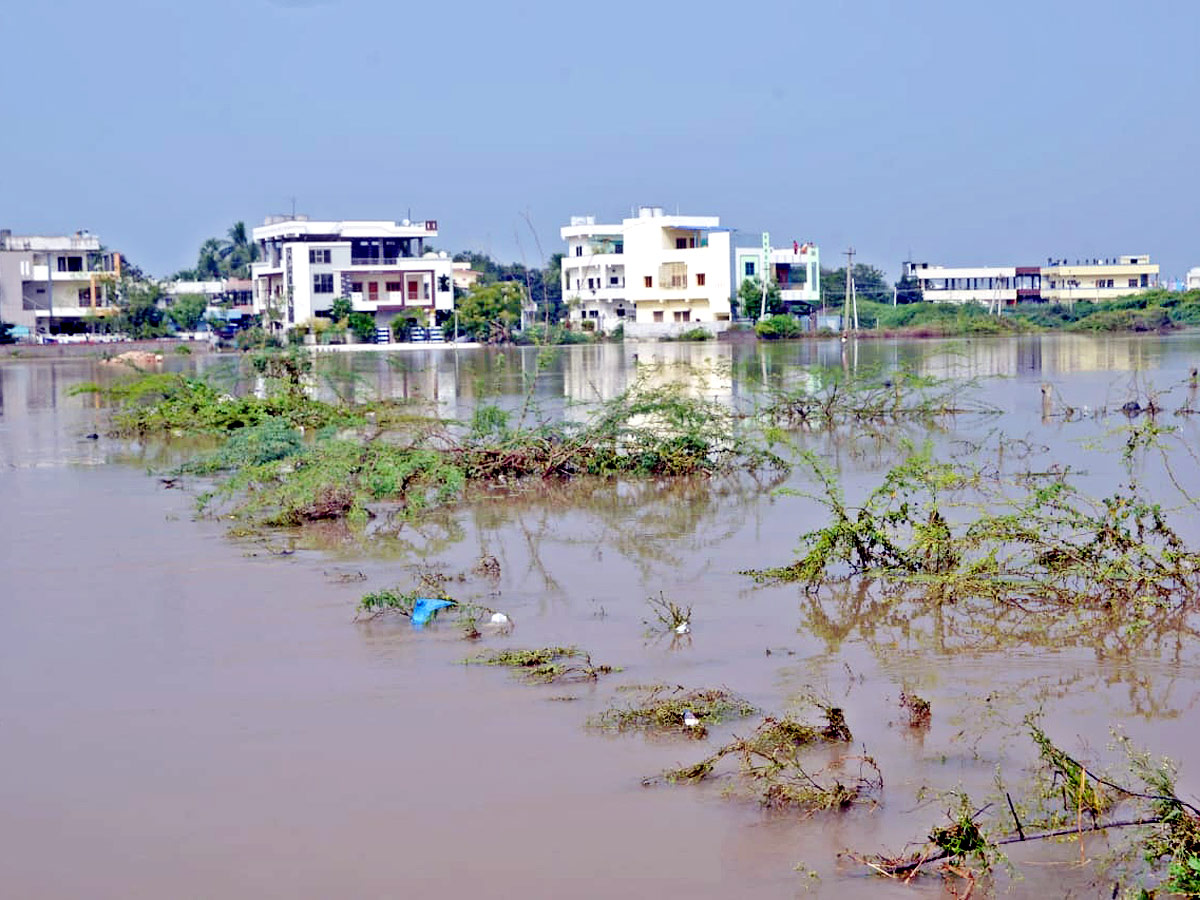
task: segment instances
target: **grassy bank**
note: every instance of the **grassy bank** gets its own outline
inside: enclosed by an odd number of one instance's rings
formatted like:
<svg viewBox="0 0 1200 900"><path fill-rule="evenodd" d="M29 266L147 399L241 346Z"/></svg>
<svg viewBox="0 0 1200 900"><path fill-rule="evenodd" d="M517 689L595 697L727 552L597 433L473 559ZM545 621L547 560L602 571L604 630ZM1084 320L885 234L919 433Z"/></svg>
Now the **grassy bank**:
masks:
<svg viewBox="0 0 1200 900"><path fill-rule="evenodd" d="M1004 308L999 317L976 304L916 303L895 306L862 300L858 302L860 334L865 336L943 337L1026 333L1054 330L1096 333L1101 332L1126 333L1157 332L1200 326L1200 290L1178 292L1156 289L1140 294L1102 302L1081 301L1070 304L1052 303L1024 303ZM760 335L769 339L796 336L773 326Z"/></svg>

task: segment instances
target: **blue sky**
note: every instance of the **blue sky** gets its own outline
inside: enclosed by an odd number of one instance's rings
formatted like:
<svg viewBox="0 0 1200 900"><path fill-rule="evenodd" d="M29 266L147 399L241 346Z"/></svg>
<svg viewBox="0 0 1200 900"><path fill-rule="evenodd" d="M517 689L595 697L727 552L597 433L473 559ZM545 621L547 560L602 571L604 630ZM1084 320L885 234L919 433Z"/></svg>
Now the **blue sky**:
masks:
<svg viewBox="0 0 1200 900"><path fill-rule="evenodd" d="M1200 262L1200 4L1193 0L942 2L760 0L752 3L560 2L398 2L394 0L45 0L5 5L0 73L6 88L0 147L0 225L21 233L60 233L86 227L157 275L192 265L202 239L292 208L318 218L432 218L441 223L440 248L483 250L503 260L541 261L526 215L547 254L559 248L558 229L574 213L616 219L638 203L719 216L752 243L768 228L777 242L816 240L830 265L848 245L895 277L904 257L950 264L1038 263L1051 255L1073 258L1148 251L1174 277Z"/></svg>

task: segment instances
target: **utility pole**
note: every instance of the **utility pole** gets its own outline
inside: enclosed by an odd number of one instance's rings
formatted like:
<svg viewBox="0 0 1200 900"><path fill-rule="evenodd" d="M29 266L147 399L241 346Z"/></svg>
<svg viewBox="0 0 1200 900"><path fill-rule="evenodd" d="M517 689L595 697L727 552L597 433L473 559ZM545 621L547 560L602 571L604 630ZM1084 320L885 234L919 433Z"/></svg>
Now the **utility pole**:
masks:
<svg viewBox="0 0 1200 900"><path fill-rule="evenodd" d="M854 248L850 247L845 253L847 257L847 261L844 298L843 321L843 329L842 338L843 342L848 340L848 336L851 310L851 293L853 274L853 258L856 252Z"/></svg>
<svg viewBox="0 0 1200 900"><path fill-rule="evenodd" d="M760 319L765 318L766 314L766 308L769 284L770 266L770 237L768 232L762 232L762 290L760 310Z"/></svg>

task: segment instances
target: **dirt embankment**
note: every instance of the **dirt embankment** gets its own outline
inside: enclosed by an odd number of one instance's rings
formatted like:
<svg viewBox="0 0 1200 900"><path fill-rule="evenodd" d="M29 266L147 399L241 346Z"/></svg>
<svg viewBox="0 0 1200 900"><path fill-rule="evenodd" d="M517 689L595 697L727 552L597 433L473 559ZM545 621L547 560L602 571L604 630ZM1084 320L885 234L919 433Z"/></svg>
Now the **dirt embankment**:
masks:
<svg viewBox="0 0 1200 900"><path fill-rule="evenodd" d="M133 341L53 344L16 344L0 346L0 360L10 358L30 359L116 356L129 351L135 351L166 355L175 353L177 347L184 346L193 354L202 354L212 352L211 344L206 341L192 341L173 339L154 339Z"/></svg>

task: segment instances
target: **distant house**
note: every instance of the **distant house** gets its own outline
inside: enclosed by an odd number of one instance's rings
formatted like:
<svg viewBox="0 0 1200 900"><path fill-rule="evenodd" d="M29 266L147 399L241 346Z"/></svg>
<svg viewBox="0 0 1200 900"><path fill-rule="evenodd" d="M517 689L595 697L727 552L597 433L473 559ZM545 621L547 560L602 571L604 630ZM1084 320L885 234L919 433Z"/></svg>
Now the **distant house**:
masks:
<svg viewBox="0 0 1200 900"><path fill-rule="evenodd" d="M304 216L273 216L252 231L261 251L260 261L252 264L253 308L276 327L287 328L307 321L317 315L327 315L336 297L349 298L354 310L371 314L380 328L390 326L393 320L432 318L435 312L454 309L452 262L447 254L426 249L426 241L438 236L437 221L313 221Z"/></svg>
<svg viewBox="0 0 1200 900"><path fill-rule="evenodd" d="M1045 266L1009 266L953 267L910 262L905 264L904 274L917 282L922 297L925 301L998 305L1029 301L1068 302L1083 300L1107 300L1142 292L1158 286L1159 266L1151 263L1148 255L1132 255L1106 259L1075 260L1074 264L1065 259L1049 258Z"/></svg>
<svg viewBox="0 0 1200 900"><path fill-rule="evenodd" d="M636 215L617 224L597 224L593 216L574 217L559 233L568 246L562 262L562 288L572 321L607 332L624 323L626 336L654 336L675 333L699 326L716 333L727 328L731 318L729 264L730 246L728 231L720 228L719 217L665 215L661 207L640 207Z"/></svg>
<svg viewBox="0 0 1200 900"><path fill-rule="evenodd" d="M1200 266L1192 268L1188 271L1186 279L1186 286L1188 290L1200 289Z"/></svg>
<svg viewBox="0 0 1200 900"><path fill-rule="evenodd" d="M452 262L452 272L453 284L455 288L461 291L469 291L479 280L484 273L471 269L471 264L468 262Z"/></svg>
<svg viewBox="0 0 1200 900"><path fill-rule="evenodd" d="M1015 303L1018 298L1018 267L1011 266L950 267L923 263L905 263L904 275L916 281L924 301L960 304L971 303L990 305Z"/></svg>
<svg viewBox="0 0 1200 900"><path fill-rule="evenodd" d="M1142 292L1158 286L1159 266L1151 263L1148 255L1132 255L1108 259L1077 260L1072 264L1065 260L1049 260L1047 265L1041 268L1041 299L1056 302L1069 302L1079 300L1105 300Z"/></svg>
<svg viewBox="0 0 1200 900"><path fill-rule="evenodd" d="M236 279L198 281L192 280L179 280L163 283L166 304L168 308L179 296L194 295L204 296L207 302L206 317L220 319L235 323L250 319L254 313L252 279Z"/></svg>
<svg viewBox="0 0 1200 900"><path fill-rule="evenodd" d="M75 332L83 329L85 318L113 314L117 311L115 282L121 275L121 254L103 249L98 236L82 231L63 236L18 236L5 229L0 231L0 320L12 324L27 333Z"/></svg>
<svg viewBox="0 0 1200 900"><path fill-rule="evenodd" d="M791 312L805 315L820 304L820 264L818 247L810 242L801 243L793 241L789 246L782 248L769 248L765 255L762 247L740 247L735 250L735 280L738 287L746 280L756 278L761 282L765 276L769 283L779 285L781 302Z"/></svg>

